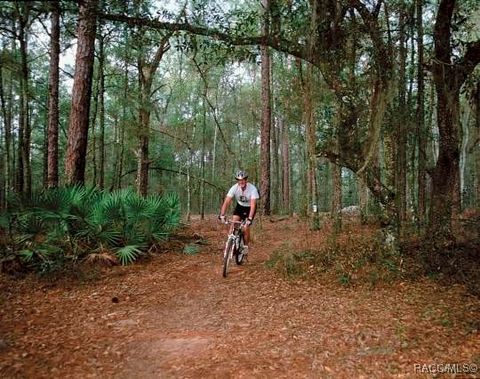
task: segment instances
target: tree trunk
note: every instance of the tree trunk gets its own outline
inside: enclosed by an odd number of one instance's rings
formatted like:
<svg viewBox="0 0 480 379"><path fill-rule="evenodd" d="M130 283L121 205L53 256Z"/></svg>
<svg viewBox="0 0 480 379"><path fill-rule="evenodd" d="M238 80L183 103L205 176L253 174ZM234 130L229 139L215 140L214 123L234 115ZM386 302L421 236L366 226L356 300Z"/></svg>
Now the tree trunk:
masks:
<svg viewBox="0 0 480 379"><path fill-rule="evenodd" d="M437 101L437 118L439 133L439 153L437 161L432 173L432 194L427 237L441 246L456 241L452 232L451 216L459 168L459 117L460 103L459 99L460 89L465 81L480 61L480 41L468 45L462 58L453 63L453 48L451 43L452 31L452 20L455 7L455 0L441 0L438 10L434 30L434 58L432 62L432 71L436 89Z"/></svg>
<svg viewBox="0 0 480 379"><path fill-rule="evenodd" d="M5 166L6 162L3 141L0 141L0 173L3 175L0 175L0 214L6 207L6 184L5 186L6 179L5 174L4 176L5 170ZM3 135L3 129L0 125L0 135Z"/></svg>
<svg viewBox="0 0 480 379"><path fill-rule="evenodd" d="M306 130L306 140L308 172L307 178L308 182L308 194L307 198L308 206L308 214L310 218L310 226L312 230L318 230L320 226L319 221L318 196L317 179L316 130L316 124L314 120L312 101L312 83L313 77L311 64L306 63L306 73L304 78L300 74L301 78L303 103L303 118ZM298 65L301 71L302 67L300 61Z"/></svg>
<svg viewBox="0 0 480 379"><path fill-rule="evenodd" d="M477 141L477 145L473 152L473 158L475 171L474 184L475 207L480 210L480 147ZM475 122L474 131L475 135L472 140L480 141L480 82L478 82L476 88L474 98Z"/></svg>
<svg viewBox="0 0 480 379"><path fill-rule="evenodd" d="M138 67L140 91L139 106L139 128L137 158L138 159L137 170L137 192L143 196L146 196L148 192L148 178L150 162L149 157L150 124L151 108L151 90L154 77L164 54L170 48L169 41L170 33L161 39L159 46L151 62L146 62L143 55L138 57Z"/></svg>
<svg viewBox="0 0 480 379"><path fill-rule="evenodd" d="M90 154L90 164L92 172L92 179L91 177L92 186L97 186L97 174L98 170L97 165L97 133L96 131L98 110L99 106L99 77L94 81L92 85L93 86L92 95L91 105L89 126L90 128L89 135L91 135L91 147L87 150Z"/></svg>
<svg viewBox="0 0 480 379"><path fill-rule="evenodd" d="M98 180L97 184L100 189L104 189L105 185L105 158L106 154L105 149L105 83L104 62L105 58L104 54L104 38L102 35L102 29L100 29L99 48L98 68L99 74L98 93L99 97L98 101L99 113L99 125L98 148L98 155L99 159L98 166Z"/></svg>
<svg viewBox="0 0 480 379"><path fill-rule="evenodd" d="M470 144L470 136L471 114L471 108L467 105L465 110L463 112L462 119L460 123L461 135L461 145L460 154L458 186L458 190L454 191L459 195L457 214L459 214L462 212L466 199L462 196L465 192L465 179L467 166L468 152L468 147Z"/></svg>
<svg viewBox="0 0 480 379"><path fill-rule="evenodd" d="M29 121L28 69L27 56L27 26L29 15L30 5L27 3L16 3L15 6L19 25L18 32L18 38L20 46L20 82L19 111L18 151L17 156L16 189L17 193L23 193L28 196L31 192L30 146L31 132ZM18 8L22 5L22 9Z"/></svg>
<svg viewBox="0 0 480 379"><path fill-rule="evenodd" d="M427 146L427 132L425 127L424 106L425 91L423 66L424 60L423 26L423 6L424 0L416 0L416 14L418 49L417 74L417 97L416 120L416 131L418 142L418 172L417 176L418 198L418 204L417 208L418 222L422 229L426 218L426 176L427 158L426 154Z"/></svg>
<svg viewBox="0 0 480 379"><path fill-rule="evenodd" d="M438 159L432 174L432 190L431 205L429 219L429 240L433 236L438 236L440 240L454 240L451 227L451 221L453 201L453 192L455 188L455 183L459 168L458 114L459 106L458 93L449 93L444 89L437 87L437 116L440 135L439 146L439 154Z"/></svg>
<svg viewBox="0 0 480 379"><path fill-rule="evenodd" d="M395 183L396 195L395 197L397 209L399 216L399 225L406 220L406 184L407 142L407 122L406 93L406 61L407 55L406 44L405 5L402 0L399 13L399 59L398 108L397 121L396 146L394 146L395 154Z"/></svg>
<svg viewBox="0 0 480 379"><path fill-rule="evenodd" d="M49 94L48 103L48 119L47 142L47 187L52 188L57 187L59 183L58 164L59 153L58 150L58 141L59 137L58 133L59 121L59 68L60 46L60 11L58 2L51 2L51 23L50 54L49 81L48 90Z"/></svg>
<svg viewBox="0 0 480 379"><path fill-rule="evenodd" d="M146 196L148 192L148 174L150 162L149 161L149 124L150 112L145 109L141 102L140 116L140 120L141 130L138 138L137 159L138 157L137 176L137 189L139 194ZM145 99L142 95L142 101Z"/></svg>
<svg viewBox="0 0 480 379"><path fill-rule="evenodd" d="M43 153L42 156L42 188L48 188L48 111L47 113L45 123L42 129L43 133L42 149Z"/></svg>
<svg viewBox="0 0 480 379"><path fill-rule="evenodd" d="M282 150L282 190L283 208L285 213L289 215L291 214L291 200L290 169L290 159L289 132L288 127L283 118L280 118L280 127Z"/></svg>
<svg viewBox="0 0 480 379"><path fill-rule="evenodd" d="M359 178L357 178L357 184L359 200L360 212L360 216L361 222L362 224L366 224L368 220L369 213L368 204L369 199L368 188L364 181Z"/></svg>
<svg viewBox="0 0 480 379"><path fill-rule="evenodd" d="M260 193L262 201L260 211L262 215L270 215L270 149L271 127L271 104L270 81L270 55L269 48L265 45L261 45L260 49L261 53L261 86L262 110L261 145L260 163L261 169L261 176ZM269 23L268 19L270 7L270 0L262 0L262 4L266 15L263 27L263 33L268 36L269 30Z"/></svg>
<svg viewBox="0 0 480 379"><path fill-rule="evenodd" d="M72 99L65 164L66 180L67 184L71 185L78 184L84 184L85 180L86 157L88 138L88 131L90 103L92 88L92 78L94 58L94 52L96 25L96 11L98 0L86 0L80 3L79 20L77 30L77 48L75 66L74 82L72 92Z"/></svg>
<svg viewBox="0 0 480 379"><path fill-rule="evenodd" d="M110 191L115 188L117 188L117 177L119 162L119 123L118 116L113 115L113 120L112 124L113 128L113 142L112 151L113 155L112 166L112 172L110 186Z"/></svg>
<svg viewBox="0 0 480 379"><path fill-rule="evenodd" d="M281 187L279 182L280 178L279 157L279 132L277 122L274 117L272 128L272 136L271 140L272 146L272 165L273 177L271 178L272 188L271 194L272 200L272 210L274 214L279 212L280 206L279 202L280 196L280 191L279 193Z"/></svg>
<svg viewBox="0 0 480 379"><path fill-rule="evenodd" d="M200 166L201 171L200 192L200 212L201 220L204 220L205 216L205 169L206 149L205 142L206 134L206 107L205 103L207 96L207 88L205 85L204 98L202 104L202 130L201 153L201 168Z"/></svg>
<svg viewBox="0 0 480 379"><path fill-rule="evenodd" d="M11 78L9 81L9 86L5 92L4 84L3 69L0 61L0 92L1 112L4 128L4 169L1 174L4 175L4 197L3 201L0 205L0 208L6 208L8 195L11 188L12 179L11 175L12 171L12 137L11 102ZM6 91L7 96L4 95Z"/></svg>
<svg viewBox="0 0 480 379"><path fill-rule="evenodd" d="M3 69L0 64L0 104L1 114L3 122L0 126L0 136L5 136L4 140L0 141L0 158L1 162L0 167L0 206L0 211L6 208L6 199L8 188L8 155L6 133L7 126L6 117L6 113L4 93L3 84Z"/></svg>
<svg viewBox="0 0 480 379"><path fill-rule="evenodd" d="M128 94L129 83L128 78L128 65L126 62L125 64L123 86L123 97L124 101L122 103L121 121L119 122L117 118L115 118L115 134L114 149L115 153L114 170L114 177L112 181L112 188L121 188L122 175L123 171L123 166L125 146L125 133L127 114L127 106L126 101ZM128 60L128 53L126 50L125 62L129 61Z"/></svg>
<svg viewBox="0 0 480 379"><path fill-rule="evenodd" d="M334 233L340 233L342 226L342 177L342 170L341 166L332 163L332 180L333 194L331 204L331 217L333 221L334 229Z"/></svg>

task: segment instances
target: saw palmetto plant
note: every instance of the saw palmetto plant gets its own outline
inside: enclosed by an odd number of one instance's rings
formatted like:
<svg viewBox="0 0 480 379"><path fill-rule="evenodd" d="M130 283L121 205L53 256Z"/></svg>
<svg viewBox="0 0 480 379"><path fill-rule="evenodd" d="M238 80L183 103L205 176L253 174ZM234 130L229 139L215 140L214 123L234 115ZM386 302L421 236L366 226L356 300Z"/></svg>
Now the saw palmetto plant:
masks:
<svg viewBox="0 0 480 379"><path fill-rule="evenodd" d="M130 188L111 192L106 192L80 186L75 186L46 190L36 193L27 199L15 198L10 201L11 206L1 217L0 227L6 237L2 239L3 258L20 257L25 264L37 270L47 271L60 266L65 262L83 259L91 255L107 257L110 262L116 260L122 264L129 264L158 243L167 239L180 220L179 198L174 194L163 196L152 195L143 198Z"/></svg>

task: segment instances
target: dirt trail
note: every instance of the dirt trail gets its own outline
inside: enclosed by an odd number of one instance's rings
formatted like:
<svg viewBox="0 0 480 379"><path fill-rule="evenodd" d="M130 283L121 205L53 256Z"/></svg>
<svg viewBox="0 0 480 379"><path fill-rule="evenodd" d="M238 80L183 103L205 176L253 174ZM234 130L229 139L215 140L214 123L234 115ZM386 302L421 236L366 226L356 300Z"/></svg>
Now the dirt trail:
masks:
<svg viewBox="0 0 480 379"><path fill-rule="evenodd" d="M20 377L35 378L206 378L283 378L422 377L415 365L459 363L480 367L479 300L465 295L461 287L443 288L427 280L374 289L343 287L339 284L316 281L288 281L263 265L273 250L286 243L274 234L275 229L290 239L303 240L313 237L300 222L298 226L286 221L256 225L250 260L245 266L234 267L227 279L221 276L221 253L224 235L222 227L212 221L195 222L192 228L208 241L199 254L192 256L179 253L163 254L149 261L126 268L114 267L95 280L37 285L32 279L16 281L1 277L0 318L0 376L8 378Z"/></svg>

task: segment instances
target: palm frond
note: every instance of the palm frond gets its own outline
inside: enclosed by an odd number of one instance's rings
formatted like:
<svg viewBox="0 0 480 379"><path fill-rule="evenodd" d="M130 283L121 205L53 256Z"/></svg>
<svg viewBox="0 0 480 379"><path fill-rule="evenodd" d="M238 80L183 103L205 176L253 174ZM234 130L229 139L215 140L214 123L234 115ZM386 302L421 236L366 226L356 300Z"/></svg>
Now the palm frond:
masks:
<svg viewBox="0 0 480 379"><path fill-rule="evenodd" d="M122 265L126 265L131 263L137 259L138 255L142 254L142 249L141 251L142 246L136 245L128 245L121 248L116 251L116 254L119 260Z"/></svg>
<svg viewBox="0 0 480 379"><path fill-rule="evenodd" d="M61 264L66 257L82 258L97 251L98 246L103 246L109 251L116 249L115 254L122 265L131 263L144 251L158 242L166 240L173 229L180 222L180 203L177 194L170 194L162 197L154 195L144 198L131 188L108 192L104 192L91 188L75 186L38 191L29 199L18 199L20 206L15 210L9 209L4 224L13 225L15 238L14 245L18 254L22 251L23 256L35 262L49 262L53 265Z"/></svg>

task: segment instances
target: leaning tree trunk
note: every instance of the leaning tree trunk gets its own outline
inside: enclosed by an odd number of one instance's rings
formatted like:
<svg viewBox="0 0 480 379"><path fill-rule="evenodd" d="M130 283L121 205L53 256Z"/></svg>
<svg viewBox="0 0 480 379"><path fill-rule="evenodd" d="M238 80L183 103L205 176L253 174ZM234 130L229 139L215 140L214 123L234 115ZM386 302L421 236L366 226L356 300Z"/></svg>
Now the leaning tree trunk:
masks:
<svg viewBox="0 0 480 379"><path fill-rule="evenodd" d="M74 82L72 92L72 105L70 114L70 118L65 165L66 181L69 185L76 184L84 184L85 180L86 157L88 136L90 101L92 89L92 81L96 24L96 11L98 0L86 0L80 3L79 20L77 30L77 48L75 66Z"/></svg>
<svg viewBox="0 0 480 379"><path fill-rule="evenodd" d="M50 53L49 82L48 91L49 91L48 106L48 120L47 143L47 187L57 187L59 183L58 164L58 147L59 105L59 67L60 45L60 10L57 2L51 2L51 22Z"/></svg>
<svg viewBox="0 0 480 379"><path fill-rule="evenodd" d="M454 61L454 54L451 40L453 27L452 22L455 5L455 0L442 0L439 6L434 29L435 56L431 63L437 98L437 118L439 133L439 155L432 173L432 194L427 235L430 240L435 240L439 246L455 241L452 229L451 218L455 187L459 168L459 113L460 105L459 96L462 85L480 61L480 40L468 45L463 57Z"/></svg>

